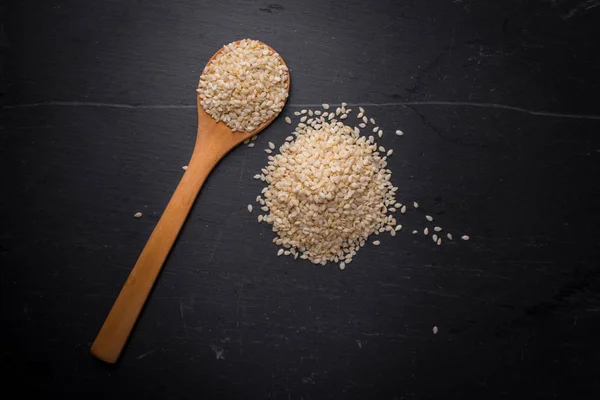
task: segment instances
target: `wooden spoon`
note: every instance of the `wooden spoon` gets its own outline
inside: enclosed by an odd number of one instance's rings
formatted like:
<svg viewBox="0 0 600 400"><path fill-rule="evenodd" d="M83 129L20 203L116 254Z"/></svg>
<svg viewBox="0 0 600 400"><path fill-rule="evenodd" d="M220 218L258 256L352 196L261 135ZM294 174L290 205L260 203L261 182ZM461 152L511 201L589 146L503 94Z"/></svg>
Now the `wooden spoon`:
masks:
<svg viewBox="0 0 600 400"><path fill-rule="evenodd" d="M278 115L278 113L251 132L233 132L225 123L216 121L207 114L200 103L201 98L197 95L198 127L196 143L187 169L123 287L94 342L90 352L96 357L108 363L116 362L131 332L164 262L168 255L204 182L217 163L233 148L265 129ZM221 52L222 48L209 60L209 64ZM287 89L289 94L290 81L288 71ZM282 58L281 62L286 65Z"/></svg>

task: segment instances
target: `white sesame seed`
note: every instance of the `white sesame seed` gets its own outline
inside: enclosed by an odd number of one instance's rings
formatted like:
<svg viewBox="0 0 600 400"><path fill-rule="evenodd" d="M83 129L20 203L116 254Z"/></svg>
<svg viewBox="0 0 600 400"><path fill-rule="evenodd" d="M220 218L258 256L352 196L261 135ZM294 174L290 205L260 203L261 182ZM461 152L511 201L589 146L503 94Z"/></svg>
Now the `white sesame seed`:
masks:
<svg viewBox="0 0 600 400"><path fill-rule="evenodd" d="M292 122L290 117L288 116L285 117L285 122L289 124L293 123Z"/></svg>
<svg viewBox="0 0 600 400"><path fill-rule="evenodd" d="M363 121L366 125L368 122L368 118L365 116L363 116Z"/></svg>
<svg viewBox="0 0 600 400"><path fill-rule="evenodd" d="M437 242L438 237L437 234L433 234L432 236L432 240L435 242Z"/></svg>
<svg viewBox="0 0 600 400"><path fill-rule="evenodd" d="M393 237L396 236L396 231L392 229L392 230L389 231L391 236Z"/></svg>
<svg viewBox="0 0 600 400"><path fill-rule="evenodd" d="M305 109L301 110L300 114L304 115L305 113L306 115L307 111L308 110Z"/></svg>
<svg viewBox="0 0 600 400"><path fill-rule="evenodd" d="M439 331L437 326L434 326L432 330L432 331L435 336L438 332Z"/></svg>
<svg viewBox="0 0 600 400"><path fill-rule="evenodd" d="M437 243L438 246L440 246L442 242L442 238L438 238Z"/></svg>
<svg viewBox="0 0 600 400"><path fill-rule="evenodd" d="M433 217L429 216L431 215L427 215L424 217L428 220L427 221L431 222L433 221Z"/></svg>
<svg viewBox="0 0 600 400"><path fill-rule="evenodd" d="M383 146L379 146L378 150L383 153L385 152L385 148Z"/></svg>
<svg viewBox="0 0 600 400"><path fill-rule="evenodd" d="M449 240L453 240L453 237L451 233L447 233L447 235L446 235Z"/></svg>
<svg viewBox="0 0 600 400"><path fill-rule="evenodd" d="M363 107L359 107L359 111L362 113L366 112L365 111Z"/></svg>
<svg viewBox="0 0 600 400"><path fill-rule="evenodd" d="M370 118L370 123L374 125L376 124L374 123L376 123L374 118Z"/></svg>
<svg viewBox="0 0 600 400"><path fill-rule="evenodd" d="M322 104L322 107L326 110L330 109L329 108L329 104Z"/></svg>
<svg viewBox="0 0 600 400"><path fill-rule="evenodd" d="M248 212L252 212L253 208L254 207L250 204L248 204L247 208Z"/></svg>
<svg viewBox="0 0 600 400"><path fill-rule="evenodd" d="M271 142L268 142L268 146L271 150L275 149L275 145Z"/></svg>
<svg viewBox="0 0 600 400"><path fill-rule="evenodd" d="M307 116L304 116L300 118L300 122L306 122L307 120Z"/></svg>
<svg viewBox="0 0 600 400"><path fill-rule="evenodd" d="M183 171L184 170L187 170L189 168L187 167L189 166L186 165L182 166Z"/></svg>
<svg viewBox="0 0 600 400"><path fill-rule="evenodd" d="M298 111L295 111L294 114L295 116L299 116L302 114Z"/></svg>
<svg viewBox="0 0 600 400"><path fill-rule="evenodd" d="M405 214L407 209L406 205L403 205L401 209L401 213L404 214Z"/></svg>
<svg viewBox="0 0 600 400"><path fill-rule="evenodd" d="M372 242L373 245L378 246L380 245L380 241L378 240L376 240Z"/></svg>
<svg viewBox="0 0 600 400"><path fill-rule="evenodd" d="M285 141L293 141L294 139L294 137L293 136L289 136L285 138Z"/></svg>
<svg viewBox="0 0 600 400"><path fill-rule="evenodd" d="M388 150L387 155L388 157L392 155L393 153L393 149L389 149L391 150Z"/></svg>
<svg viewBox="0 0 600 400"><path fill-rule="evenodd" d="M359 127L361 128L365 128L367 126L363 123L359 123Z"/></svg>
<svg viewBox="0 0 600 400"><path fill-rule="evenodd" d="M267 154L271 154L272 152L272 150L270 149L264 149L264 150Z"/></svg>
<svg viewBox="0 0 600 400"><path fill-rule="evenodd" d="M401 130L396 130L396 135L401 136L405 135L404 134Z"/></svg>
<svg viewBox="0 0 600 400"><path fill-rule="evenodd" d="M418 231L417 230L413 230L412 233L413 235L418 233Z"/></svg>
<svg viewBox="0 0 600 400"><path fill-rule="evenodd" d="M309 109L308 111L308 115L312 117L314 114L313 110Z"/></svg>
<svg viewBox="0 0 600 400"><path fill-rule="evenodd" d="M402 229L402 225L398 225L395 227L395 231L400 231Z"/></svg>
<svg viewBox="0 0 600 400"><path fill-rule="evenodd" d="M383 130L379 130L378 134L377 132L379 138L382 138L383 134Z"/></svg>
<svg viewBox="0 0 600 400"><path fill-rule="evenodd" d="M413 206L415 209L419 208L419 204L415 201L414 203L413 201Z"/></svg>
<svg viewBox="0 0 600 400"><path fill-rule="evenodd" d="M263 216L264 215L260 214L257 219L260 224L263 220Z"/></svg>
<svg viewBox="0 0 600 400"><path fill-rule="evenodd" d="M266 206L262 206L264 207L261 207L261 210L265 212L268 212L269 210L270 209Z"/></svg>
<svg viewBox="0 0 600 400"><path fill-rule="evenodd" d="M261 175L259 174L257 174L252 177L255 179L260 179L261 177Z"/></svg>
<svg viewBox="0 0 600 400"><path fill-rule="evenodd" d="M255 141L257 139L257 135L253 135L255 136L252 136L251 141Z"/></svg>
<svg viewBox="0 0 600 400"><path fill-rule="evenodd" d="M140 212L136 212L134 215L135 218L141 218L143 214Z"/></svg>
<svg viewBox="0 0 600 400"><path fill-rule="evenodd" d="M423 235L428 235L429 234L429 230L427 227L425 228L423 233L425 234Z"/></svg>
<svg viewBox="0 0 600 400"><path fill-rule="evenodd" d="M251 148L255 146L255 143L250 143L246 146L250 148Z"/></svg>
<svg viewBox="0 0 600 400"><path fill-rule="evenodd" d="M250 141L250 139L247 139L243 141L243 144L248 144Z"/></svg>
<svg viewBox="0 0 600 400"><path fill-rule="evenodd" d="M277 256L279 256L283 255L284 251L284 249L279 249L277 253Z"/></svg>
<svg viewBox="0 0 600 400"><path fill-rule="evenodd" d="M467 235L464 235L460 238L463 240L467 241L471 238Z"/></svg>
<svg viewBox="0 0 600 400"><path fill-rule="evenodd" d="M340 115L342 111L343 110L339 107L337 107L336 112L335 110L336 115Z"/></svg>
<svg viewBox="0 0 600 400"><path fill-rule="evenodd" d="M316 116L320 116L322 113L323 112L319 110L315 110L314 113Z"/></svg>
<svg viewBox="0 0 600 400"><path fill-rule="evenodd" d="M434 226L434 231L438 232L442 231L442 228L438 226L436 226L435 228Z"/></svg>
<svg viewBox="0 0 600 400"><path fill-rule="evenodd" d="M378 132L379 128L378 126L377 126L373 128L373 131L374 133Z"/></svg>
<svg viewBox="0 0 600 400"><path fill-rule="evenodd" d="M362 116L364 116L362 112L361 111L358 115L357 113L357 118L360 119L364 117Z"/></svg>
<svg viewBox="0 0 600 400"><path fill-rule="evenodd" d="M340 270L344 270L346 266L345 262L341 261L343 262L340 262L339 267Z"/></svg>

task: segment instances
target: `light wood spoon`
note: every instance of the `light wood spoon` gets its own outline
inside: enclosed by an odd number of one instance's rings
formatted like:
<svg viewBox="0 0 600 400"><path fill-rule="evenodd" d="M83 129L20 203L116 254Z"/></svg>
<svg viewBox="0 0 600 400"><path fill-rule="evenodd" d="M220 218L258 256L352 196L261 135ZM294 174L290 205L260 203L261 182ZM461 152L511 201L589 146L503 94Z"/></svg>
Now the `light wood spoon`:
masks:
<svg viewBox="0 0 600 400"><path fill-rule="evenodd" d="M204 182L217 163L231 150L241 143L262 131L279 115L277 114L251 132L233 132L224 122L217 122L206 113L200 103L201 99L197 94L198 128L196 142L188 167L130 274L97 336L91 348L91 353L96 357L108 363L116 363L168 254L173 245ZM209 64L221 52L222 48L209 60ZM288 71L287 88L289 94L290 80ZM281 62L286 65L282 58Z"/></svg>

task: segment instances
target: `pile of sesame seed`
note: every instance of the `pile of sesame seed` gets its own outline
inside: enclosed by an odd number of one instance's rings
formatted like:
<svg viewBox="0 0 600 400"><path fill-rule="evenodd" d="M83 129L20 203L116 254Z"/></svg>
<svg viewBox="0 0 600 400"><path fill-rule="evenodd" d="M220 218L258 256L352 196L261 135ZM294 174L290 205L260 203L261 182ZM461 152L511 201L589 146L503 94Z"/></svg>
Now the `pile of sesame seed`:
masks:
<svg viewBox="0 0 600 400"><path fill-rule="evenodd" d="M256 40L245 39L225 45L219 53L205 68L201 76L197 91L201 99L201 104L205 111L215 120L225 122L232 130L251 132L280 112L283 107L288 95L288 69L279 55L266 45Z"/></svg>
<svg viewBox="0 0 600 400"><path fill-rule="evenodd" d="M396 203L395 192L399 189L390 183L391 173L387 166L385 149L378 146L372 136L368 139L353 128L332 117L347 115L341 108L337 113L325 113L317 118L311 118L310 125L300 121L295 131L279 149L279 154L268 157L268 164L255 178L265 181L268 185L257 199L266 215L258 216L259 221L271 224L277 236L272 240L278 245L284 247L277 253L307 259L316 264L325 264L329 262L340 262L340 267L344 268L372 234L387 231L396 233L396 221L390 211ZM275 150L271 142L268 150Z"/></svg>

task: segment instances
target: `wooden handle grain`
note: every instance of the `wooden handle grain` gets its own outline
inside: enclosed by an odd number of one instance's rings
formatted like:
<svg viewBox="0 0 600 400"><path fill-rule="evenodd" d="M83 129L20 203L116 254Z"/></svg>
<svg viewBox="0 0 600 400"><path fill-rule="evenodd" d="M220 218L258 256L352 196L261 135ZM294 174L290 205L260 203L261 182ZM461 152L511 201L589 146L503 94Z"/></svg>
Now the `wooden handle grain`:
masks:
<svg viewBox="0 0 600 400"><path fill-rule="evenodd" d="M187 170L179 184L123 287L104 323L91 348L91 353L96 357L108 363L116 362L131 332L164 262L167 257L206 178L222 156L221 152L203 151L198 154L194 153ZM210 148L204 150L216 150Z"/></svg>

